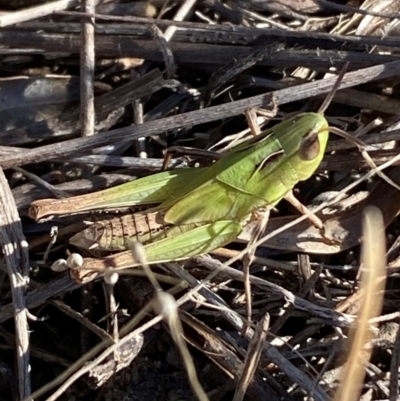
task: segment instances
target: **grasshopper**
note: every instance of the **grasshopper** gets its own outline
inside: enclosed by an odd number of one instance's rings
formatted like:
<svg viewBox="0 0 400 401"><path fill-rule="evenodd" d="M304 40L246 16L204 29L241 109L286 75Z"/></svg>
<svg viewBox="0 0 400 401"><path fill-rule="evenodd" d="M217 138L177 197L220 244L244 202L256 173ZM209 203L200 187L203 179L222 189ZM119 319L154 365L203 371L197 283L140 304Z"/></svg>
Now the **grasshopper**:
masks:
<svg viewBox="0 0 400 401"><path fill-rule="evenodd" d="M148 262L153 263L186 259L196 255L207 253L236 239L257 208L271 208L287 195L298 182L309 178L315 171L322 160L329 135L328 123L321 113L304 113L277 124L256 137L249 139L230 151L208 168L194 168L163 172L90 195L81 196L59 200L41 200L33 203L30 210L30 216L37 219L46 215L108 207L109 208L160 203L147 212L138 213L115 220L94 223L71 239L72 243L81 247L114 250L126 249L132 240L144 243ZM129 250L100 259L84 259L84 268L99 269L109 266L122 268L136 265Z"/></svg>

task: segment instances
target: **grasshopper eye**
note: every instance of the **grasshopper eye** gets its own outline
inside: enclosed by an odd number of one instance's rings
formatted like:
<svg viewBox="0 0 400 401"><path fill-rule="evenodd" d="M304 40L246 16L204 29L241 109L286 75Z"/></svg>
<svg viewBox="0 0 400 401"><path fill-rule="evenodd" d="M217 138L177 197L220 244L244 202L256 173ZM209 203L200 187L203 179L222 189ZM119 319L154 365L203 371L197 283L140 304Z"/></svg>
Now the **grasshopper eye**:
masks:
<svg viewBox="0 0 400 401"><path fill-rule="evenodd" d="M318 133L317 133L313 131L310 133L305 137L303 139L300 145L299 151L299 155L302 160L307 161L311 161L313 160L319 155L320 151L320 144L318 136Z"/></svg>

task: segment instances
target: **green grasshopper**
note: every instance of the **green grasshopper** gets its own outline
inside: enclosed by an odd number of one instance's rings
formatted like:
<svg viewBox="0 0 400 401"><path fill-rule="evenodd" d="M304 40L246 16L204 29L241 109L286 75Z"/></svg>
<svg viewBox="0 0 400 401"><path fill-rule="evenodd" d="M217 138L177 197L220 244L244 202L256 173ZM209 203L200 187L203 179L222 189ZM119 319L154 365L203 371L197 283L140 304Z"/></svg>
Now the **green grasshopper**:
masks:
<svg viewBox="0 0 400 401"><path fill-rule="evenodd" d="M58 200L42 200L32 203L30 215L37 219L46 215L102 208L118 208L126 206L160 204L146 212L120 218L116 220L94 223L85 230L72 238L71 242L80 247L117 250L126 249L132 240L144 243L148 263L159 263L167 261L186 259L196 255L207 253L236 239L257 208L271 208L287 195L299 181L306 180L314 173L322 160L329 135L328 123L321 113L305 113L282 122L241 144L227 153L210 167L166 171L93 194ZM99 269L106 267L128 267L136 265L130 250L99 259L84 259L84 268Z"/></svg>

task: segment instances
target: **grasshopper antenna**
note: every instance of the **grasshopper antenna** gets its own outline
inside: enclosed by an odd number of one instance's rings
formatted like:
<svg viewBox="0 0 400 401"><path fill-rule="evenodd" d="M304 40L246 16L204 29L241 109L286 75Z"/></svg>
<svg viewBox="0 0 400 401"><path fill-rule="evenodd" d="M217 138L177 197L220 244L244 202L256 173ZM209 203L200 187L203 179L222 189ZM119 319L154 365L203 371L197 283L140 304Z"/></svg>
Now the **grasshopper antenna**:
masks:
<svg viewBox="0 0 400 401"><path fill-rule="evenodd" d="M390 185L400 191L400 186L398 185L383 172L377 169L377 167L373 160L366 150L366 144L357 138L352 136L340 129L335 127L329 127L329 131L353 143L358 147L361 154L370 168L373 170L375 170L377 175ZM331 90L325 99L318 112L323 114L327 108L330 104L335 94L339 87L345 73L346 73L349 64L347 61L340 72L336 81Z"/></svg>
<svg viewBox="0 0 400 401"><path fill-rule="evenodd" d="M400 187L383 172L377 169L376 165L366 150L366 144L360 140L335 127L329 127L329 131L355 144L359 149L361 154L370 168L373 170L375 170L377 175L390 185L400 191ZM330 104L333 98L339 87L344 75L348 68L349 63L346 62L340 72L336 81L331 90L325 99L318 111L322 115Z"/></svg>
<svg viewBox="0 0 400 401"><path fill-rule="evenodd" d="M323 114L326 110L332 101L333 98L338 89L347 70L350 62L346 62L343 67L340 71L337 79L331 90L326 97L324 101L320 107L318 111L318 113Z"/></svg>

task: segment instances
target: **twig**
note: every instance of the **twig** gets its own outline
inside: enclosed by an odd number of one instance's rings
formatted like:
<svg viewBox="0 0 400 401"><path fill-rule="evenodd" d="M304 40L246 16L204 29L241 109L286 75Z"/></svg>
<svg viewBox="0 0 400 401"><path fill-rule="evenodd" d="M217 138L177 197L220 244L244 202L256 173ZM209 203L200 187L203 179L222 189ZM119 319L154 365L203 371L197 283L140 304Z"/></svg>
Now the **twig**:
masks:
<svg viewBox="0 0 400 401"><path fill-rule="evenodd" d="M15 12L0 16L0 27L4 27L27 21L45 16L57 11L61 11L75 6L79 4L79 0L60 0L25 9Z"/></svg>
<svg viewBox="0 0 400 401"><path fill-rule="evenodd" d="M2 170L0 168L0 243L5 260L11 288L13 303L15 324L16 346L18 370L18 381L20 397L24 398L31 394L31 389L29 359L29 343L26 302L25 293L29 278L29 266L28 245L22 232L22 226L8 182Z"/></svg>
<svg viewBox="0 0 400 401"><path fill-rule="evenodd" d="M94 98L94 79L95 57L94 30L94 18L83 16L81 22L82 29L81 34L81 40L82 44L81 49L80 75L81 81L81 112L80 116L81 124L81 132L82 136L90 136L94 134L95 117ZM94 12L96 0L82 0L81 10L89 15Z"/></svg>
<svg viewBox="0 0 400 401"><path fill-rule="evenodd" d="M276 105L280 105L314 96L328 93L336 80L336 76L326 79L297 86L296 88L287 88L266 94L259 95L225 104L174 116L155 121L148 122L135 127L126 127L99 134L92 137L79 138L39 147L25 152L20 156L16 155L4 156L0 158L0 164L4 169L33 162L47 161L53 159L72 155L78 151L83 153L91 150L95 147L104 146L119 141L129 140L152 135L182 127L191 127L195 125L218 120L240 114L250 107L269 107L273 98ZM397 75L400 71L400 60L347 73L344 77L339 89L345 88Z"/></svg>

